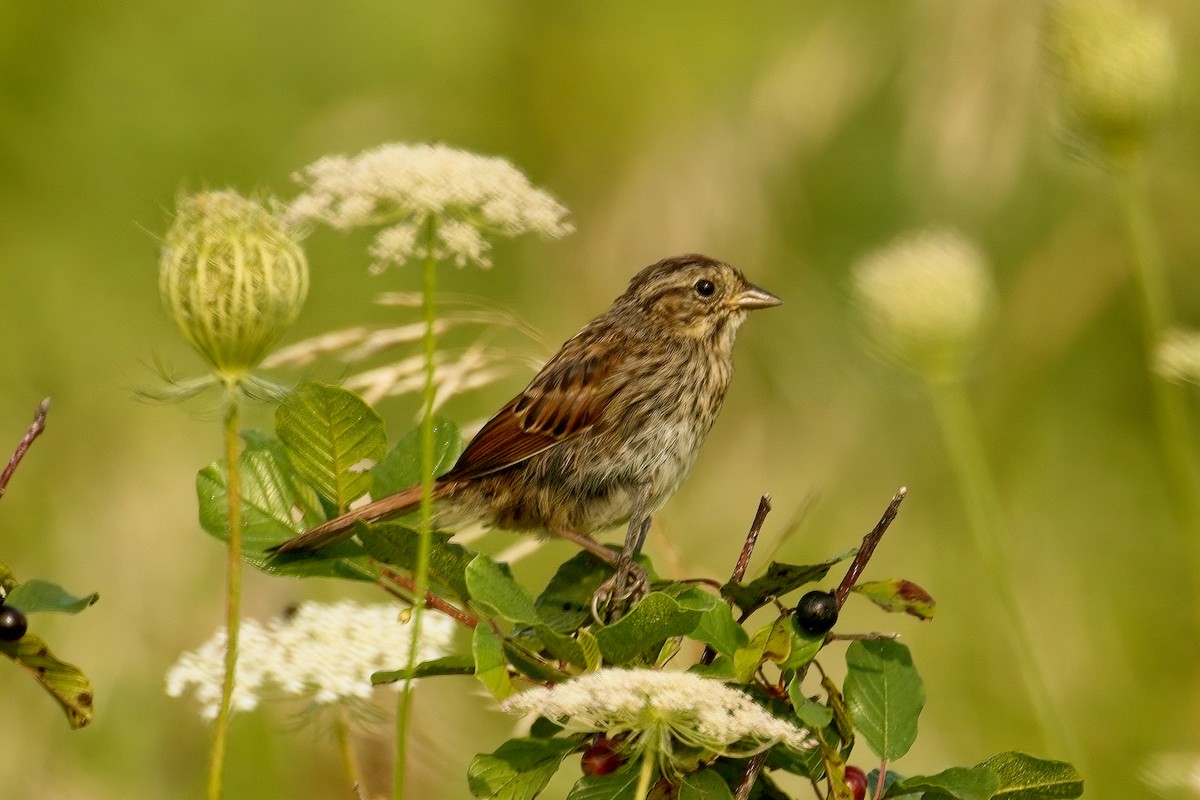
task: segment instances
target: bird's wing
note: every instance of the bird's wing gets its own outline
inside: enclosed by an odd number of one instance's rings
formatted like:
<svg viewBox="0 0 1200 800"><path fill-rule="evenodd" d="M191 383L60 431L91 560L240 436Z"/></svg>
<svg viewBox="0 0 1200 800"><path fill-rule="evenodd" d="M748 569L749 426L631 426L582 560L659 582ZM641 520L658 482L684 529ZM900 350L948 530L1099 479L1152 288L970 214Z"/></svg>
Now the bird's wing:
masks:
<svg viewBox="0 0 1200 800"><path fill-rule="evenodd" d="M618 366L626 353L622 348L590 346L581 336L569 342L541 371L524 391L506 404L479 432L468 445L452 469L441 479L451 481L471 479L496 472L526 460L584 431L596 422L621 388Z"/></svg>

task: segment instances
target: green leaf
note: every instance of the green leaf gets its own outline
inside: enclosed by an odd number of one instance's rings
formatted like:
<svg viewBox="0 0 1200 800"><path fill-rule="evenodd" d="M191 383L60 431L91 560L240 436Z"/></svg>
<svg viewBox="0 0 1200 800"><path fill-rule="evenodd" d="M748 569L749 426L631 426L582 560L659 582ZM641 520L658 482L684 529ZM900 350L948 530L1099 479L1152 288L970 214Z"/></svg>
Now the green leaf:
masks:
<svg viewBox="0 0 1200 800"><path fill-rule="evenodd" d="M678 792L678 800L734 800L733 795L725 781L714 769L703 769L698 771L684 775L679 785Z"/></svg>
<svg viewBox="0 0 1200 800"><path fill-rule="evenodd" d="M918 585L905 579L888 579L890 580L859 583L852 590L865 596L884 610L890 612L904 612L923 620L928 620L933 617L936 605L934 598Z"/></svg>
<svg viewBox="0 0 1200 800"><path fill-rule="evenodd" d="M854 641L847 649L846 660L848 670L844 685L845 699L855 725L873 751L881 758L892 761L904 756L916 738L918 718L925 701L923 684L913 664L907 647L893 640Z"/></svg>
<svg viewBox="0 0 1200 800"><path fill-rule="evenodd" d="M787 660L791 650L791 639L789 618L779 617L757 631L746 647L737 649L733 657L736 683L749 683L760 666L767 661L782 662Z"/></svg>
<svg viewBox="0 0 1200 800"><path fill-rule="evenodd" d="M1071 764L1065 762L1039 759L1020 752L1009 751L992 757L980 765L989 769L997 775L1000 781L1000 790L993 796L999 800L1056 800L1060 798L1076 798L1083 794L1083 777Z"/></svg>
<svg viewBox="0 0 1200 800"><path fill-rule="evenodd" d="M566 756L579 746L572 739L548 738L522 738L507 741L492 754L479 754L472 760L468 772L469 788L475 798L502 800L532 800L546 785Z"/></svg>
<svg viewBox="0 0 1200 800"><path fill-rule="evenodd" d="M825 643L825 634L811 635L799 628L795 617L791 615L788 619L787 629L791 640L791 647L788 656L781 664L781 668L786 669L798 670L812 662Z"/></svg>
<svg viewBox="0 0 1200 800"><path fill-rule="evenodd" d="M360 522L356 524L355 532L367 553L376 560L415 573L417 565L420 533L399 522L381 522L370 524ZM446 596L465 602L469 597L465 573L468 565L477 554L455 543L450 542L451 534L434 531L432 535L428 574L431 590L439 595Z"/></svg>
<svg viewBox="0 0 1200 800"><path fill-rule="evenodd" d="M26 614L42 612L55 612L76 614L95 603L99 598L99 594L95 593L82 597L74 597L54 583L39 579L31 579L10 592L5 602L19 609Z"/></svg>
<svg viewBox="0 0 1200 800"><path fill-rule="evenodd" d="M475 675L497 699L503 700L512 693L511 679L508 673L508 662L505 656L502 641L494 631L486 624L479 624L474 631L472 647Z"/></svg>
<svg viewBox="0 0 1200 800"><path fill-rule="evenodd" d="M588 657L579 641L569 635L556 632L546 624L538 624L535 628L536 633L547 651L552 657L566 662L581 669L589 669Z"/></svg>
<svg viewBox="0 0 1200 800"><path fill-rule="evenodd" d="M465 568L466 585L471 601L486 613L512 622L533 625L540 623L533 598L513 579L508 569L485 555L479 554Z"/></svg>
<svg viewBox="0 0 1200 800"><path fill-rule="evenodd" d="M275 430L296 470L323 496L342 509L371 488L373 478L370 471L386 455L386 437L383 423L378 413L351 391L333 386L311 382L300 386L277 407L275 415Z"/></svg>
<svg viewBox="0 0 1200 800"><path fill-rule="evenodd" d="M271 574L295 577L335 577L374 582L377 576L362 548L354 542L344 541L315 552L289 553L276 556L263 552L301 532L308 523L322 519L313 509L316 500L293 480L290 464L280 460L271 447L250 446L240 456L243 559L258 569ZM223 459L199 471L197 478L200 524L206 532L223 542L228 539L228 473Z"/></svg>
<svg viewBox="0 0 1200 800"><path fill-rule="evenodd" d="M10 592L17 587L17 581L14 574L6 565L0 562L0 597L6 596Z"/></svg>
<svg viewBox="0 0 1200 800"><path fill-rule="evenodd" d="M590 603L595 590L613 573L611 568L589 553L580 552L562 564L536 600L535 605L539 619L560 633L573 632L590 619Z"/></svg>
<svg viewBox="0 0 1200 800"><path fill-rule="evenodd" d="M591 775L585 776L575 784L567 796L565 800L634 800L642 762L634 760L628 763L618 770L608 775ZM652 777L651 786L655 782Z"/></svg>
<svg viewBox="0 0 1200 800"><path fill-rule="evenodd" d="M411 487L421 482L421 432L419 427L402 436L387 454L371 471L372 484L371 489L373 496L382 497ZM458 426L446 419L434 417L434 475L440 475L452 467L462 448L462 438Z"/></svg>
<svg viewBox="0 0 1200 800"><path fill-rule="evenodd" d="M0 642L0 651L28 671L34 678L58 703L63 710L72 729L82 728L91 722L93 714L93 690L87 678L78 667L60 660L52 654L42 639L35 635L28 633L16 642Z"/></svg>
<svg viewBox="0 0 1200 800"><path fill-rule="evenodd" d="M676 597L684 608L701 611L702 615L696 627L688 636L693 639L709 645L719 654L732 656L736 650L747 645L749 638L743 627L734 620L730 606L721 599L694 587L690 587Z"/></svg>
<svg viewBox="0 0 1200 800"><path fill-rule="evenodd" d="M416 665L412 672L412 679L442 676L456 676L471 675L475 673L475 661L473 657L461 654L457 654L420 663ZM408 675L408 670L395 670L377 671L371 674L371 681L373 685L392 683L405 680Z"/></svg>
<svg viewBox="0 0 1200 800"><path fill-rule="evenodd" d="M768 567L764 575L746 584L731 582L723 586L721 590L722 595L729 599L745 612L751 612L765 605L774 598L780 597L803 585L823 579L831 567L855 554L858 549L850 549L832 557L821 563L812 565L795 565L773 561Z"/></svg>
<svg viewBox="0 0 1200 800"><path fill-rule="evenodd" d="M640 601L633 610L613 624L597 628L594 632L603 654L610 663L620 666L639 661L653 661L663 643L672 637L688 635L695 629L703 613L699 611L686 609L671 597L661 592L652 592Z"/></svg>
<svg viewBox="0 0 1200 800"><path fill-rule="evenodd" d="M1000 778L987 767L981 765L972 768L954 767L931 776L914 776L901 781L889 787L887 797L893 797L907 794L922 795L927 800L941 800L945 798L954 798L958 800L989 800L1000 787Z"/></svg>
<svg viewBox="0 0 1200 800"><path fill-rule="evenodd" d="M795 715L800 722L807 727L815 729L822 729L828 726L833 721L833 712L829 707L807 697L803 693L801 682L798 676L794 676L787 687L788 697L792 704Z"/></svg>
<svg viewBox="0 0 1200 800"><path fill-rule="evenodd" d="M503 653L511 665L520 673L538 683L551 683L556 684L568 680L571 676L555 667L537 655L524 648L516 640L506 638L503 642Z"/></svg>

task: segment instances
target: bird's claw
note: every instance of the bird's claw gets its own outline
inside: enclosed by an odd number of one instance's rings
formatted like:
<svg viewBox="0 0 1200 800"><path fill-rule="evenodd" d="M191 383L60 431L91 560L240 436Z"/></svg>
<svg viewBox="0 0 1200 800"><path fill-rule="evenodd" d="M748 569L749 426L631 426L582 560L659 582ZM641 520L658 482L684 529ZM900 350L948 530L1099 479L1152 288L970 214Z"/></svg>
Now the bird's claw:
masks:
<svg viewBox="0 0 1200 800"><path fill-rule="evenodd" d="M645 569L630 560L622 558L613 575L603 582L593 593L591 605L592 618L599 624L611 624L650 592L650 582L648 574Z"/></svg>

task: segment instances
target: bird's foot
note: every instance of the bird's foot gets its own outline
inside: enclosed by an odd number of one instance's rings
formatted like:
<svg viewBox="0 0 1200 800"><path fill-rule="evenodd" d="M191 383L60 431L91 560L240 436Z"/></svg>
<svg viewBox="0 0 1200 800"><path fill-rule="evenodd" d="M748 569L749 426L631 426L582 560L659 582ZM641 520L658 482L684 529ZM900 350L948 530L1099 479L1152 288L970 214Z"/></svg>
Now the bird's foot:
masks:
<svg viewBox="0 0 1200 800"><path fill-rule="evenodd" d="M610 624L618 619L650 592L650 581L647 571L623 553L618 561L614 574L600 585L593 594L591 608L593 618L600 624Z"/></svg>

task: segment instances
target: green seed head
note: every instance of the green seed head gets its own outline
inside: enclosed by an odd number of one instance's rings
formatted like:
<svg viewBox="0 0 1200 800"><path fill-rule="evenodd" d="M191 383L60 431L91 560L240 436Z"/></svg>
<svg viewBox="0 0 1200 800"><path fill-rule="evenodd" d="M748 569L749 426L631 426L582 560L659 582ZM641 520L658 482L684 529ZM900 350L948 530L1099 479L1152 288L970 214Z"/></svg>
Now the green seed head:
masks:
<svg viewBox="0 0 1200 800"><path fill-rule="evenodd" d="M239 380L257 366L298 315L308 291L308 269L303 250L284 226L259 203L231 191L203 192L180 199L175 219L165 237L160 259L160 290L164 307L188 340L225 380Z"/></svg>
<svg viewBox="0 0 1200 800"><path fill-rule="evenodd" d="M1121 164L1140 151L1175 97L1177 72L1176 54L1167 21L1143 10L1128 0L1060 0L1053 8L1050 19L1049 44L1058 72L1062 118L1070 133L1110 163Z"/></svg>

